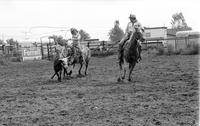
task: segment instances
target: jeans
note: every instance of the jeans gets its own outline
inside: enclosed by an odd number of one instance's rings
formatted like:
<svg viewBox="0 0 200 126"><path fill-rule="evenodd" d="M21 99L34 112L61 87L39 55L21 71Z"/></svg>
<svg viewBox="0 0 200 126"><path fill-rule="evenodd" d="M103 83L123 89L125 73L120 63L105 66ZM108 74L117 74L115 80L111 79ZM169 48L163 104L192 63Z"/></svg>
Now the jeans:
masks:
<svg viewBox="0 0 200 126"><path fill-rule="evenodd" d="M129 39L130 35L131 34L126 33L125 35L119 43L118 54L118 59L119 61L123 58L122 57L123 46L128 39Z"/></svg>

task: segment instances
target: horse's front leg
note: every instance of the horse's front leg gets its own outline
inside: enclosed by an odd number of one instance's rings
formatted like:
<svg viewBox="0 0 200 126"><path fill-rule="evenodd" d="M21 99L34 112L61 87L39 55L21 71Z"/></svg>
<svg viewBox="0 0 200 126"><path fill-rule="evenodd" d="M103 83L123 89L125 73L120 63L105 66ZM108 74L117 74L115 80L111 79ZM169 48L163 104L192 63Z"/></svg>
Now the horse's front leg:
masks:
<svg viewBox="0 0 200 126"><path fill-rule="evenodd" d="M134 68L136 64L135 62L131 64L129 64L129 72L128 81L131 81L131 75Z"/></svg>
<svg viewBox="0 0 200 126"><path fill-rule="evenodd" d="M123 80L125 77L126 72L125 68L125 64L123 63L124 64L120 63L119 64L119 68L120 68L118 80L119 81Z"/></svg>
<svg viewBox="0 0 200 126"><path fill-rule="evenodd" d="M117 80L119 83L122 79L122 75L121 77L122 73L122 65L119 61L119 69L120 67L119 72L119 76Z"/></svg>
<svg viewBox="0 0 200 126"><path fill-rule="evenodd" d="M60 70L59 75L59 80L61 83L61 80L62 70Z"/></svg>
<svg viewBox="0 0 200 126"><path fill-rule="evenodd" d="M125 79L126 72L126 68L124 66L123 71L124 72L122 78L123 79Z"/></svg>

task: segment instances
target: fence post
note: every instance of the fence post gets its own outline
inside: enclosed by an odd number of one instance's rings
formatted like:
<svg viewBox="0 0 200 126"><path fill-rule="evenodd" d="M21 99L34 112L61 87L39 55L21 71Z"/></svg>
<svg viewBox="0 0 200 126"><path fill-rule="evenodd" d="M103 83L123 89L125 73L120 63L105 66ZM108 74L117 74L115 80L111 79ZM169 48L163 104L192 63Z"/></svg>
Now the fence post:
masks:
<svg viewBox="0 0 200 126"><path fill-rule="evenodd" d="M102 45L103 43L103 50L106 49L105 45L105 41L103 41Z"/></svg>
<svg viewBox="0 0 200 126"><path fill-rule="evenodd" d="M187 48L189 44L188 39L188 37L185 37L186 48Z"/></svg>
<svg viewBox="0 0 200 126"><path fill-rule="evenodd" d="M5 53L5 45L2 45L2 51L4 55Z"/></svg>
<svg viewBox="0 0 200 126"><path fill-rule="evenodd" d="M146 39L146 43L145 46L146 44L146 49L148 49L148 41Z"/></svg>
<svg viewBox="0 0 200 126"><path fill-rule="evenodd" d="M51 58L52 59L53 58L52 45L50 43L50 50L51 54L50 52Z"/></svg>
<svg viewBox="0 0 200 126"><path fill-rule="evenodd" d="M41 50L42 60L44 58L43 47L42 41L41 43Z"/></svg>
<svg viewBox="0 0 200 126"><path fill-rule="evenodd" d="M175 52L177 49L177 37L175 37Z"/></svg>
<svg viewBox="0 0 200 126"><path fill-rule="evenodd" d="M49 48L49 44L47 42L47 50L48 56L48 60L50 60L50 55L49 50L50 52Z"/></svg>
<svg viewBox="0 0 200 126"><path fill-rule="evenodd" d="M87 43L88 48L90 48L90 42Z"/></svg>

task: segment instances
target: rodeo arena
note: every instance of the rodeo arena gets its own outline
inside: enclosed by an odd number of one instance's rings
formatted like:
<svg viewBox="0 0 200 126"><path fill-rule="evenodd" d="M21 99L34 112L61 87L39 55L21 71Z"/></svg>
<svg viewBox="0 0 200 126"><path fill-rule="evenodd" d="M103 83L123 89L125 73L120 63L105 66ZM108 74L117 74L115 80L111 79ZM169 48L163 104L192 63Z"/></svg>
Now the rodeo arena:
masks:
<svg viewBox="0 0 200 126"><path fill-rule="evenodd" d="M198 87L199 71L198 67L200 36L200 32L196 31L178 31L165 27L144 27L143 39L139 33L135 32L130 42L124 45L123 55L123 61L118 61L119 45L119 41L104 41L97 38L87 39L80 42L80 50L71 48L72 40L67 38L64 44L59 44L56 39L48 37L40 37L40 41L34 41L28 42L18 41L18 45L13 45L3 42L0 47L0 125L5 126L195 126L199 125L199 91ZM137 48L134 44L130 45L129 43L138 41L141 40L141 59L137 61Z"/></svg>

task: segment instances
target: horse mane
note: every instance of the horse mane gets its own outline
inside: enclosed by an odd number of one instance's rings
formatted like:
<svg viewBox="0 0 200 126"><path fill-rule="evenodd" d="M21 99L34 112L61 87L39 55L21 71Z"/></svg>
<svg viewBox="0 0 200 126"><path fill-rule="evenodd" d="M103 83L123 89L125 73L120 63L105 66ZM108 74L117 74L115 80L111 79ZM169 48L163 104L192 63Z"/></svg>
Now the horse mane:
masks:
<svg viewBox="0 0 200 126"><path fill-rule="evenodd" d="M125 45L124 49L124 53L123 51L124 55L123 53L125 60L126 58L127 63L128 62L136 61L137 59L137 54L138 56L137 52L138 54L137 49L137 38L139 33L138 32L137 30L135 33L134 31L131 35L129 40L131 40Z"/></svg>
<svg viewBox="0 0 200 126"><path fill-rule="evenodd" d="M136 36L138 33L138 31L136 31L132 33L130 37L130 48L136 48L137 41Z"/></svg>

